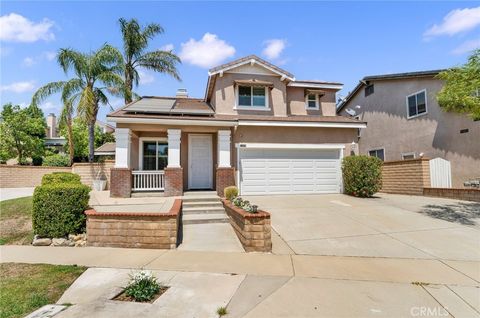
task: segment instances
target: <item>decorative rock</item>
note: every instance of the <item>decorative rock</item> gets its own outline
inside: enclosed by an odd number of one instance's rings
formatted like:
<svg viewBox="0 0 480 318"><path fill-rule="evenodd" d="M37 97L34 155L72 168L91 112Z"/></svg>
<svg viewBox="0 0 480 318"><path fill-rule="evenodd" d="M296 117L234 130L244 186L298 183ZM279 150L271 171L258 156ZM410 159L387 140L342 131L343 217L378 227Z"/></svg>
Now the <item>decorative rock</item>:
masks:
<svg viewBox="0 0 480 318"><path fill-rule="evenodd" d="M69 234L68 237L69 240L75 240L76 235L72 234Z"/></svg>
<svg viewBox="0 0 480 318"><path fill-rule="evenodd" d="M67 245L70 247L74 247L75 246L75 242L74 241L69 239L67 242Z"/></svg>
<svg viewBox="0 0 480 318"><path fill-rule="evenodd" d="M64 238L53 238L52 241L52 245L55 246L68 246L68 243L66 239Z"/></svg>
<svg viewBox="0 0 480 318"><path fill-rule="evenodd" d="M32 243L33 246L48 246L52 244L52 240L49 238L41 238L37 236L39 235L35 235L34 239Z"/></svg>
<svg viewBox="0 0 480 318"><path fill-rule="evenodd" d="M75 247L82 247L86 246L86 241L82 241L84 240L75 242Z"/></svg>

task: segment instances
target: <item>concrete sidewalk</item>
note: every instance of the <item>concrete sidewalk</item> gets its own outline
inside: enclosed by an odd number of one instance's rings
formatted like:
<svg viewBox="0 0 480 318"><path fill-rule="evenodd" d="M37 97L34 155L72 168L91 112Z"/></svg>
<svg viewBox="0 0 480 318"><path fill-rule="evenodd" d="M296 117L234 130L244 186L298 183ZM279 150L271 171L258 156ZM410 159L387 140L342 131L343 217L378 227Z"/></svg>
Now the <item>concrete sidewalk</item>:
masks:
<svg viewBox="0 0 480 318"><path fill-rule="evenodd" d="M456 261L424 259L358 257L257 254L253 253L204 252L169 250L128 249L87 247L83 248L57 247L8 246L0 246L0 262L36 263L81 265L90 267L119 268L127 269L138 268L167 271L220 273L296 277L305 277L327 279L338 279L385 282L405 283L420 282L434 284L450 284L462 286L480 286L480 262L472 261Z"/></svg>
<svg viewBox="0 0 480 318"><path fill-rule="evenodd" d="M35 188L33 187L30 187L26 188L0 188L0 201L3 201L18 198L32 196Z"/></svg>

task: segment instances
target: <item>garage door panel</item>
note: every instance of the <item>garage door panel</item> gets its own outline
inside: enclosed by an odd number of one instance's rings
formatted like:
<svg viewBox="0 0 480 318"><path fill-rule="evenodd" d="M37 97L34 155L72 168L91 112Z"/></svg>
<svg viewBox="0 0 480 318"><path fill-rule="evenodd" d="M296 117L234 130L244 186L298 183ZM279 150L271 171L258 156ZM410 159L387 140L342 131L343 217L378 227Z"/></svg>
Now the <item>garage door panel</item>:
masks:
<svg viewBox="0 0 480 318"><path fill-rule="evenodd" d="M331 193L339 193L340 170L339 150L312 149L240 149L240 178L242 194L256 194Z"/></svg>

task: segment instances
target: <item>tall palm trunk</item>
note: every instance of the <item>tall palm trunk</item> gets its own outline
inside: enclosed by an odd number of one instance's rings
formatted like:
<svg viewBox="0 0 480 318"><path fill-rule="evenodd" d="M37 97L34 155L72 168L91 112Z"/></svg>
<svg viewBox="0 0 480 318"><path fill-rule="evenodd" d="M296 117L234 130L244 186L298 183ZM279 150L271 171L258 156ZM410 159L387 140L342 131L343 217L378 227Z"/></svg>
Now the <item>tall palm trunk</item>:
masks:
<svg viewBox="0 0 480 318"><path fill-rule="evenodd" d="M90 120L88 124L89 144L89 151L88 162L91 163L94 161L94 153L95 129L95 119L91 120Z"/></svg>
<svg viewBox="0 0 480 318"><path fill-rule="evenodd" d="M132 102L133 100L132 96L133 82L133 77L130 72L126 69L125 72L125 79L124 77L125 82L125 86L127 89L124 95L124 98L125 104L128 104Z"/></svg>
<svg viewBox="0 0 480 318"><path fill-rule="evenodd" d="M74 147L73 136L72 123L72 119L69 115L66 122L67 126L67 135L69 146L69 165L71 166L73 165L74 157Z"/></svg>

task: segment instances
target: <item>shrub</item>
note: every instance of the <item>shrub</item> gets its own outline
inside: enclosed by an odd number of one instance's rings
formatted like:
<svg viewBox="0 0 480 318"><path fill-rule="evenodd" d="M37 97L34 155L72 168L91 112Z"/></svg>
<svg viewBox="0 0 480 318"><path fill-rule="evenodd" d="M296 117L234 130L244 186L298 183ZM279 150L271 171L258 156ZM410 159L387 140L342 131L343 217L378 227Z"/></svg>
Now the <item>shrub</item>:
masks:
<svg viewBox="0 0 480 318"><path fill-rule="evenodd" d="M238 188L235 186L230 186L225 188L224 189L224 195L227 200L231 201L236 197L238 196Z"/></svg>
<svg viewBox="0 0 480 318"><path fill-rule="evenodd" d="M380 190L382 183L382 161L376 157L362 155L358 156L351 156L343 158L342 167L344 187L345 193L359 197L370 197Z"/></svg>
<svg viewBox="0 0 480 318"><path fill-rule="evenodd" d="M43 158L38 156L34 156L33 158L32 156L32 165L35 166L41 166L43 162Z"/></svg>
<svg viewBox="0 0 480 318"><path fill-rule="evenodd" d="M81 233L85 231L86 219L84 212L88 206L89 194L90 188L82 184L70 183L48 184L36 187L33 196L33 210L32 221L34 233L42 237L64 237L70 234L77 233Z"/></svg>
<svg viewBox="0 0 480 318"><path fill-rule="evenodd" d="M130 280L127 286L124 290L126 296L132 297L135 301L140 302L146 302L152 300L159 291L160 291L161 287L156 278L150 271L141 270L141 271L130 275Z"/></svg>
<svg viewBox="0 0 480 318"><path fill-rule="evenodd" d="M70 162L69 157L65 155L59 154L55 154L44 157L43 162L43 166L53 166L64 167L69 166Z"/></svg>
<svg viewBox="0 0 480 318"><path fill-rule="evenodd" d="M81 184L80 177L78 174L76 174L68 172L54 172L50 174L45 174L42 178L42 185L49 185L63 183L68 183Z"/></svg>

